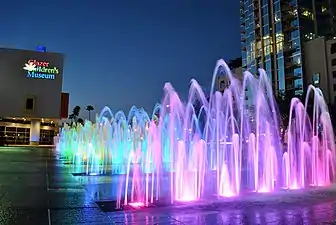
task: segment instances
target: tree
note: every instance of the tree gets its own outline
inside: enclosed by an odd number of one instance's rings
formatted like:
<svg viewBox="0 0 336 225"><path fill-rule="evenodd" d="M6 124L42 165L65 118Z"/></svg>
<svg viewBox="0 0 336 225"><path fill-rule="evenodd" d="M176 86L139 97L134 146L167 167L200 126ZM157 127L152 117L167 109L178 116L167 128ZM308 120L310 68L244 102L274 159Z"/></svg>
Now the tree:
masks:
<svg viewBox="0 0 336 225"><path fill-rule="evenodd" d="M276 101L278 105L280 116L281 114L281 120L283 128L283 135L289 124L289 119L291 103L292 98L296 97L297 98L304 104L305 104L306 97L306 93L299 95L295 95L293 91L283 91L279 93L280 94L276 97ZM310 94L308 103L306 107L308 117L312 120L313 116L314 95L312 93ZM295 117L295 114L292 114L293 118Z"/></svg>
<svg viewBox="0 0 336 225"><path fill-rule="evenodd" d="M336 132L335 133L336 126L336 103L332 104L328 104L328 108L331 119L331 121L333 128L335 134Z"/></svg>
<svg viewBox="0 0 336 225"><path fill-rule="evenodd" d="M87 112L88 110L89 118L89 122L90 120L90 115L92 110L93 112L94 108L92 105L88 105L86 108Z"/></svg>
<svg viewBox="0 0 336 225"><path fill-rule="evenodd" d="M75 106L72 111L72 114L69 115L69 119L71 120L71 125L75 124L76 126L78 122L83 124L84 122L82 118L79 118L79 116L81 108L80 106Z"/></svg>
<svg viewBox="0 0 336 225"><path fill-rule="evenodd" d="M79 123L83 125L84 127L84 120L82 118L78 118L77 121L77 123Z"/></svg>
<svg viewBox="0 0 336 225"><path fill-rule="evenodd" d="M284 138L285 132L289 124L289 119L291 103L292 98L296 97L302 101L303 99L303 95L294 95L296 94L292 91L279 91L278 96L276 96L275 100L276 100L281 118L281 122L280 126L282 127L282 133L281 131L282 138Z"/></svg>
<svg viewBox="0 0 336 225"><path fill-rule="evenodd" d="M79 115L81 108L80 106L76 106L72 109L74 110L72 111L75 118L77 121L77 119L79 116Z"/></svg>

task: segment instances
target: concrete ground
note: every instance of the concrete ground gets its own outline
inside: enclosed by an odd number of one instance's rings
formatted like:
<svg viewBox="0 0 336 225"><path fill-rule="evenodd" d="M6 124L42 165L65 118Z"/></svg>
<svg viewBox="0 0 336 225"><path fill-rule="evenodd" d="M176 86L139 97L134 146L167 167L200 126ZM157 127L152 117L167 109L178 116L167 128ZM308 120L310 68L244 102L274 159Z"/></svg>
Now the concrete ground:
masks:
<svg viewBox="0 0 336 225"><path fill-rule="evenodd" d="M23 147L0 147L0 224L41 225L57 224L62 225L72 224L93 225L119 224L146 225L186 224L191 225L210 224L208 225L223 224L310 224L332 223L336 218L336 192L330 192L300 196L296 198L280 198L271 202L256 203L252 201L248 204L243 203L205 206L177 210L173 209L154 209L137 211L111 212L105 213L101 211L95 202L99 200L108 199L113 193L112 178L107 176L99 177L75 177L71 175L71 169L69 165L64 165L62 161L56 159L55 154L52 150L45 148Z"/></svg>

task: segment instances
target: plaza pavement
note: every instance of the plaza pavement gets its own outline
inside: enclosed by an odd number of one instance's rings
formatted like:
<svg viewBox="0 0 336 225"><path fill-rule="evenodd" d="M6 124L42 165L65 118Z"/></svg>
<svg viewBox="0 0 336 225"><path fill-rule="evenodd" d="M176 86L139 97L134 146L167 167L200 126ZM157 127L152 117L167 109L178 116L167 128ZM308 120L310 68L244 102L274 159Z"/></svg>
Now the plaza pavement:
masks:
<svg viewBox="0 0 336 225"><path fill-rule="evenodd" d="M71 166L65 164L57 158L54 150L46 148L26 147L0 147L0 224L41 225L57 224L61 225L76 224L87 225L126 224L139 225L171 225L175 224L184 225L196 225L207 224L212 225L223 224L313 224L332 223L336 218L336 196L333 192L329 192L310 195L303 195L303 197L282 199L278 201L259 203L253 202L249 204L227 204L223 206L214 205L199 207L184 208L179 210L166 208L135 211L113 212L103 213L96 204L96 200L104 200L109 198L113 191L113 177L104 176L98 177L81 177L72 176Z"/></svg>

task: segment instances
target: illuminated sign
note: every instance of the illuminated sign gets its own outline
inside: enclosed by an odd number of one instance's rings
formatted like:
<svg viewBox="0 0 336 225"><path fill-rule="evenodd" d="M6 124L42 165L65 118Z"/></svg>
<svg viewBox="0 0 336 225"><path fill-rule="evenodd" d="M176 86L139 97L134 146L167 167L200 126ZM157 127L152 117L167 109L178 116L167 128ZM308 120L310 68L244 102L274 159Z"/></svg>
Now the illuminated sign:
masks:
<svg viewBox="0 0 336 225"><path fill-rule="evenodd" d="M55 67L51 67L50 64L50 62L44 61L32 60L28 60L28 61L23 68L23 70L27 71L27 76L28 78L45 79L49 79L54 80L56 75L59 74L59 69Z"/></svg>

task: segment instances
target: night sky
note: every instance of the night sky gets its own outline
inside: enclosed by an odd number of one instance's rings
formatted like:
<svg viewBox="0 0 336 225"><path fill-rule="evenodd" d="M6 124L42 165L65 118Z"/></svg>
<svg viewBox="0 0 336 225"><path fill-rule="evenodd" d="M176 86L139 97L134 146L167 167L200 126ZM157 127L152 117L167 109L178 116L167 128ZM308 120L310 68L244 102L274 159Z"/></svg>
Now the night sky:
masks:
<svg viewBox="0 0 336 225"><path fill-rule="evenodd" d="M47 51L64 53L66 57L64 67L63 91L70 93L70 107L78 105L84 108L88 104L92 104L98 111L107 104L114 112L120 109L128 111L133 104L151 111L154 104L162 98L164 82L171 82L176 90L181 93L182 97L187 95L190 78L196 78L202 86L209 87L211 82L212 74L216 61L220 58L229 60L240 56L240 49L239 0L233 0L123 0L55 0L51 1L34 0L30 1L13 0L1 2L0 17L0 47L34 49L38 43L47 46Z"/></svg>

